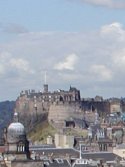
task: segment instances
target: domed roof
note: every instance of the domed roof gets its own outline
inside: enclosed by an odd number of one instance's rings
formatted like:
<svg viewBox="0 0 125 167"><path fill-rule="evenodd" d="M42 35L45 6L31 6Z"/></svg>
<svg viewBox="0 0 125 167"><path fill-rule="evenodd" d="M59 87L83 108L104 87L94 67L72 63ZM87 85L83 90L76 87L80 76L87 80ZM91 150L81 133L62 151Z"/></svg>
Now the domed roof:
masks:
<svg viewBox="0 0 125 167"><path fill-rule="evenodd" d="M14 122L9 125L8 129L8 133L13 133L19 135L24 135L25 133L25 129L23 125L23 123L22 125L19 121L18 123L18 114L16 111L14 114Z"/></svg>
<svg viewBox="0 0 125 167"><path fill-rule="evenodd" d="M16 123L11 123L8 128L8 133L9 131L14 132L21 135L25 134L25 129L23 125L24 124L22 124L18 122L14 122Z"/></svg>
<svg viewBox="0 0 125 167"><path fill-rule="evenodd" d="M25 139L25 129L23 125L24 124L22 124L18 122L14 122L16 123L11 123L8 128L7 131L7 139L9 143L13 143L18 142L21 140Z"/></svg>
<svg viewBox="0 0 125 167"><path fill-rule="evenodd" d="M22 140L25 140L26 136L25 129L23 125L23 123L22 125L19 121L18 123L18 114L16 111L14 114L14 122L10 124L7 130L7 139L8 143L16 143Z"/></svg>

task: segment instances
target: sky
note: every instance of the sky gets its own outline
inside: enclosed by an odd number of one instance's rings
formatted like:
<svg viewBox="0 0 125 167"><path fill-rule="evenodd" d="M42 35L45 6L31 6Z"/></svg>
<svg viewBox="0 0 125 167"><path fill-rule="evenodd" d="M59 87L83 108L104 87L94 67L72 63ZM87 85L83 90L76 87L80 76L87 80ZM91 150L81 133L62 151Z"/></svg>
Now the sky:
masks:
<svg viewBox="0 0 125 167"><path fill-rule="evenodd" d="M0 0L0 82L0 101L9 100L16 100L22 90L33 89L37 91L43 91L43 85L45 82L45 73L46 75L46 82L49 86L49 90L53 91L58 89L69 90L70 86L75 87L79 89L83 98L90 97L95 97L96 95L103 96L103 98L118 97L118 98L125 97L125 49L125 0L45 0L23 0L19 1L15 0Z"/></svg>

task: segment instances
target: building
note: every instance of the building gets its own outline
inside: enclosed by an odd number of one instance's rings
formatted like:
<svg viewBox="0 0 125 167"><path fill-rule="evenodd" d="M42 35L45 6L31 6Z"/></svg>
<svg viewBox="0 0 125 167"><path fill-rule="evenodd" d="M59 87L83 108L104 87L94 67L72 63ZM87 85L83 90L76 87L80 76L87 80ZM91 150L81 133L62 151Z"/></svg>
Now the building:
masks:
<svg viewBox="0 0 125 167"><path fill-rule="evenodd" d="M19 114L15 113L13 122L12 122L4 133L5 147L5 148L4 152L2 152L0 160L0 165L4 167L33 167L37 165L41 165L39 166L43 167L43 162L41 161L35 161L31 160L30 156L29 145L29 141L27 139L26 133L23 124L18 121L18 115Z"/></svg>
<svg viewBox="0 0 125 167"><path fill-rule="evenodd" d="M61 101L66 102L71 102L80 101L81 99L80 95L80 91L78 90L74 87L71 87L71 85L68 91L67 91L59 89L57 91L51 92L48 90L48 85L46 84L45 83L43 93L42 91L38 92L36 92L33 90L26 90L21 92L19 98L20 99L24 98L25 97L30 99L34 98L33 99L35 98L37 102L38 98L41 102L57 102Z"/></svg>
<svg viewBox="0 0 125 167"><path fill-rule="evenodd" d="M125 144L119 144L121 145L117 145L117 146L113 148L113 153L119 156L120 156L120 157L125 159Z"/></svg>
<svg viewBox="0 0 125 167"><path fill-rule="evenodd" d="M122 111L122 108L120 99L119 99L114 98L110 100L110 113L118 113Z"/></svg>
<svg viewBox="0 0 125 167"><path fill-rule="evenodd" d="M56 134L55 135L55 146L58 148L73 148L74 144L74 136L70 135Z"/></svg>
<svg viewBox="0 0 125 167"><path fill-rule="evenodd" d="M14 115L14 120L9 126L7 129L7 130L4 135L5 139L5 145L7 145L6 156L7 154L8 158L13 155L13 158L17 160L18 159L24 159L22 160L30 159L29 148L29 143L27 139L25 129L23 125L19 122L18 121L18 115L16 112Z"/></svg>

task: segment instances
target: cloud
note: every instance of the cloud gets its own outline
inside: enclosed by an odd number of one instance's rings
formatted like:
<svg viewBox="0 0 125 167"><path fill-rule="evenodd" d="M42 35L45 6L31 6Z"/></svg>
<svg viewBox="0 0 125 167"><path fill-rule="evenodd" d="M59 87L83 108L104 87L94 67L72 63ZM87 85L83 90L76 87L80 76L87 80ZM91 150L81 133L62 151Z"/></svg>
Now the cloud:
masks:
<svg viewBox="0 0 125 167"><path fill-rule="evenodd" d="M101 65L94 65L91 67L91 71L95 76L96 80L103 81L107 81L112 79L112 74L111 70L106 67L107 66Z"/></svg>
<svg viewBox="0 0 125 167"><path fill-rule="evenodd" d="M0 75L1 73L0 77L4 77L5 80L6 77L10 77L8 78L13 77L11 78L16 77L20 77L18 78L31 74L35 73L33 72L35 71L31 69L30 66L29 62L23 58L13 58L13 55L11 53L7 52L1 52L0 55L0 60L1 58L0 65Z"/></svg>
<svg viewBox="0 0 125 167"><path fill-rule="evenodd" d="M116 39L121 41L124 40L125 34L125 30L123 28L122 24L118 23L119 22L115 22L109 25L102 26L101 31L100 32L102 36L108 38L112 38L113 40Z"/></svg>
<svg viewBox="0 0 125 167"><path fill-rule="evenodd" d="M113 32L114 33L119 33L120 35L123 34L124 31L122 29L122 25L120 23L116 22L113 23L109 25L106 25L101 28L101 32L105 34L109 34Z"/></svg>
<svg viewBox="0 0 125 167"><path fill-rule="evenodd" d="M75 54L70 54L72 55L68 55L65 59L64 61L57 63L54 67L54 69L61 70L74 70L75 66L76 62L77 64L78 56Z"/></svg>
<svg viewBox="0 0 125 167"><path fill-rule="evenodd" d="M18 70L25 71L23 72L33 73L33 69L32 71L29 66L29 62L28 62L25 60L21 58L14 58L10 59L10 63L9 61L10 66Z"/></svg>
<svg viewBox="0 0 125 167"><path fill-rule="evenodd" d="M13 34L18 34L27 33L28 31L26 28L18 24L10 23L0 23L0 30L3 32Z"/></svg>
<svg viewBox="0 0 125 167"><path fill-rule="evenodd" d="M0 66L0 75L3 75L5 70L4 71L4 67L1 63Z"/></svg>
<svg viewBox="0 0 125 167"><path fill-rule="evenodd" d="M79 0L80 2L87 3L92 4L90 5L102 6L110 8L123 9L125 8L125 1L123 0Z"/></svg>
<svg viewBox="0 0 125 167"><path fill-rule="evenodd" d="M112 61L116 67L122 70L125 70L125 49L121 49L123 50L116 51L113 56Z"/></svg>
<svg viewBox="0 0 125 167"><path fill-rule="evenodd" d="M125 51L124 47L125 41L125 30L123 26L119 22L115 22L108 25L103 25L98 31L94 32L65 32L29 32L18 35L14 39L9 42L0 45L0 77L4 84L0 83L1 95L2 93L4 97L4 92L1 92L11 86L8 93L11 97L12 91L15 98L22 89L31 89L42 90L42 86L44 83L44 71L47 70L47 82L51 90L62 89L69 89L68 85L73 85L80 89L83 97L93 96L98 94L104 96L104 97L119 96L119 97L123 96L124 88L125 76L124 72L125 66Z"/></svg>

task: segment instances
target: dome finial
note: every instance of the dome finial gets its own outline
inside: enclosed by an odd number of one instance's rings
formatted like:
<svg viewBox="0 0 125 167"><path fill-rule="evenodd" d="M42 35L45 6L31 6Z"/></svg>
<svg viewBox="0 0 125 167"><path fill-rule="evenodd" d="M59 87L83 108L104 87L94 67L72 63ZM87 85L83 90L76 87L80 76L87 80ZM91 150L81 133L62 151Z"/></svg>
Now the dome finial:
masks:
<svg viewBox="0 0 125 167"><path fill-rule="evenodd" d="M19 122L18 114L15 110L14 114L14 118L13 121L15 122Z"/></svg>

